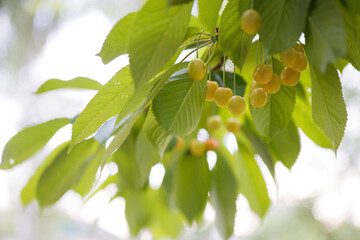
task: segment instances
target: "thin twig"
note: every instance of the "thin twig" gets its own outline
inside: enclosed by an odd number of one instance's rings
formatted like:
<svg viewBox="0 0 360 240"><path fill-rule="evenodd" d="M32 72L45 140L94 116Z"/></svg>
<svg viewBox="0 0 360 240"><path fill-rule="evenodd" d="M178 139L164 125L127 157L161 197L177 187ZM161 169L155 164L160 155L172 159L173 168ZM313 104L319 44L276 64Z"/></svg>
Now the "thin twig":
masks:
<svg viewBox="0 0 360 240"><path fill-rule="evenodd" d="M212 42L207 42L209 43L206 43L202 45L201 45L197 48L193 50L183 58L180 62L181 63L182 62L193 53L199 49L210 44Z"/></svg>

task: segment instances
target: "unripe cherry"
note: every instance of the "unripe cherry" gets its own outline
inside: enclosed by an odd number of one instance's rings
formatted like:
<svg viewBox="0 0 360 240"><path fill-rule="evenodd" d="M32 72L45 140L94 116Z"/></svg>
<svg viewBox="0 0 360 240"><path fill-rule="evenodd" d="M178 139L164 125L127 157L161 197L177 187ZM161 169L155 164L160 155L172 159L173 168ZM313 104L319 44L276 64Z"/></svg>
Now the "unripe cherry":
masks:
<svg viewBox="0 0 360 240"><path fill-rule="evenodd" d="M195 59L191 61L188 66L188 72L190 77L194 80L200 80L204 78L206 74L206 66L204 62L200 59Z"/></svg>
<svg viewBox="0 0 360 240"><path fill-rule="evenodd" d="M231 89L229 88L220 87L216 90L215 94L214 99L217 106L226 108L230 99L233 95L233 93Z"/></svg>
<svg viewBox="0 0 360 240"><path fill-rule="evenodd" d="M228 131L233 133L236 134L239 130L241 126L241 123L239 119L234 117L232 117L228 119L226 123L226 127Z"/></svg>
<svg viewBox="0 0 360 240"><path fill-rule="evenodd" d="M290 68L285 67L282 71L280 75L280 79L283 85L288 86L288 87L296 85L300 79L300 73L295 71Z"/></svg>
<svg viewBox="0 0 360 240"><path fill-rule="evenodd" d="M281 82L280 77L274 74L271 80L267 84L263 84L262 87L264 90L266 92L270 94L274 94L279 90L281 86Z"/></svg>
<svg viewBox="0 0 360 240"><path fill-rule="evenodd" d="M214 131L218 130L221 126L222 125L222 121L221 117L217 115L215 115L208 117L208 118L206 122L207 128L210 131Z"/></svg>
<svg viewBox="0 0 360 240"><path fill-rule="evenodd" d="M206 146L204 142L200 142L200 141L196 139L192 139L190 142L190 146L189 147L190 153L194 156L200 156L204 154L206 150Z"/></svg>
<svg viewBox="0 0 360 240"><path fill-rule="evenodd" d="M265 91L261 88L258 88L251 92L250 93L250 104L255 108L260 108L264 106L266 104L267 100L267 95Z"/></svg>
<svg viewBox="0 0 360 240"><path fill-rule="evenodd" d="M218 83L214 81L207 81L207 87L206 96L205 100L208 101L213 101L214 99L215 93L216 91L219 87Z"/></svg>
<svg viewBox="0 0 360 240"><path fill-rule="evenodd" d="M271 79L273 75L273 69L271 65L265 64L259 64L255 69L253 73L253 77L256 82L260 84L264 84L268 83Z"/></svg>
<svg viewBox="0 0 360 240"><path fill-rule="evenodd" d="M260 28L261 24L261 17L259 13L255 10L253 9L249 9L244 12L241 17L241 27L244 32L251 35L257 33Z"/></svg>
<svg viewBox="0 0 360 240"><path fill-rule="evenodd" d="M232 114L236 116L239 116L244 114L246 109L246 102L244 98L240 96L234 96L229 100L228 107L229 109Z"/></svg>

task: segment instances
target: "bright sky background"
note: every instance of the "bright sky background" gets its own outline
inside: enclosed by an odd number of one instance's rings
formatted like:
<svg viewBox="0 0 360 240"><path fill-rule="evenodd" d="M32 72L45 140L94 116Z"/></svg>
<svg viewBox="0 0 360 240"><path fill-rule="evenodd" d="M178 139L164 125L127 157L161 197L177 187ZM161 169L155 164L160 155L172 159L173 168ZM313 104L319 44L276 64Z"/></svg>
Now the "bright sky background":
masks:
<svg viewBox="0 0 360 240"><path fill-rule="evenodd" d="M114 23L109 20L99 9L91 8L77 16L62 22L58 28L51 33L49 39L38 58L34 60L29 77L34 82L24 93L23 99L19 98L20 92L16 97L12 97L0 90L0 112L4 113L0 119L0 149L20 129L31 124L42 122L57 117L73 117L83 109L95 92L87 91L59 91L38 96L32 94L44 81L50 78L69 79L79 76L89 77L104 83L110 79L118 69L127 64L128 60L126 56L117 59L107 65L103 65L99 57L94 56L100 49L105 38ZM348 101L348 123L345 134L346 138L338 152L338 158L335 159L333 152L316 146L302 133L301 140L302 149L299 157L291 172L280 164L276 164L276 178L278 182L278 187L276 187L264 165L259 162L266 177L271 198L275 204L295 205L304 199L315 197L313 212L315 217L326 225L330 229L337 226L344 221L350 221L360 227L360 175L359 164L352 168L348 166L350 160L360 160L358 155L352 155L342 146L360 138L360 100L358 96ZM44 211L43 217L55 210L64 212L76 220L92 223L97 220L97 225L119 237L125 238L129 234L124 214L125 201L118 198L109 204L112 188L106 192L101 192L84 205L81 198L76 194L71 192L66 194L55 207ZM27 210L21 210L19 195L22 188L44 156L59 143L69 139L71 129L69 127L62 130L50 141L45 150L35 155L32 160L10 171L0 171L0 211L16 210L25 215ZM236 219L235 235L240 236L248 235L261 223L257 216L250 211L247 201L240 197L237 202L238 212ZM344 79L343 83L345 87L359 91L360 74L348 65L343 72ZM150 185L156 187L161 183L161 178L156 176L163 175L163 169L161 165L157 165L150 176ZM212 207L208 206L204 215L210 222L216 217ZM104 176L114 172L114 165L106 169ZM149 239L149 234L144 233L141 239ZM357 149L359 143L353 143ZM36 208L34 203L31 208Z"/></svg>

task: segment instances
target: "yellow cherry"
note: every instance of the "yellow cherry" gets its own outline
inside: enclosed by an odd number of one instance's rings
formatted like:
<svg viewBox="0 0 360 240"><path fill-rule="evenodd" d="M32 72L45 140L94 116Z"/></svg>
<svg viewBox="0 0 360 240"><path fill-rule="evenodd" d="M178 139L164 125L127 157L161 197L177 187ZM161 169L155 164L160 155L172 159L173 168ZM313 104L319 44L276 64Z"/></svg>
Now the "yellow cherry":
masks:
<svg viewBox="0 0 360 240"><path fill-rule="evenodd" d="M191 61L188 66L188 72L190 76L193 80L200 80L204 78L206 73L206 67L204 62L200 59L195 59Z"/></svg>
<svg viewBox="0 0 360 240"><path fill-rule="evenodd" d="M213 101L214 99L215 93L216 91L219 87L218 83L214 81L207 81L207 87L206 96L205 100L208 101Z"/></svg>
<svg viewBox="0 0 360 240"><path fill-rule="evenodd" d="M295 49L295 50L304 54L304 49L302 45L303 44L297 43L292 47Z"/></svg>
<svg viewBox="0 0 360 240"><path fill-rule="evenodd" d="M260 87L260 83L259 85L256 81L252 81L250 85L250 91L254 91L253 90Z"/></svg>
<svg viewBox="0 0 360 240"><path fill-rule="evenodd" d="M196 139L192 139L190 143L189 149L191 154L194 156L200 156L204 154L206 150L206 146L204 142L201 142Z"/></svg>
<svg viewBox="0 0 360 240"><path fill-rule="evenodd" d="M239 130L241 126L241 123L239 119L234 117L232 117L227 120L226 127L228 131L233 133L236 134Z"/></svg>
<svg viewBox="0 0 360 240"><path fill-rule="evenodd" d="M291 48L281 53L280 54L280 59L283 65L287 67L294 67L296 63L297 59L297 51L293 48Z"/></svg>
<svg viewBox="0 0 360 240"><path fill-rule="evenodd" d="M220 107L224 107L224 108L228 106L228 103L230 99L233 95L233 93L231 89L229 88L220 87L216 90L214 98L216 105Z"/></svg>
<svg viewBox="0 0 360 240"><path fill-rule="evenodd" d="M258 83L260 84L264 84L268 83L271 79L273 75L273 69L271 65L265 64L259 64L255 69L253 73L254 80Z"/></svg>
<svg viewBox="0 0 360 240"><path fill-rule="evenodd" d="M280 75L280 79L283 85L284 84L286 86L293 86L297 84L300 78L300 73L295 71L290 68L285 67L282 71Z"/></svg>
<svg viewBox="0 0 360 240"><path fill-rule="evenodd" d="M273 94L275 93L279 90L281 86L281 82L280 77L274 74L271 80L267 84L263 84L262 87L266 93Z"/></svg>
<svg viewBox="0 0 360 240"><path fill-rule="evenodd" d="M255 10L253 9L249 9L244 12L241 17L241 27L244 32L251 35L257 33L261 25L261 17L259 13Z"/></svg>
<svg viewBox="0 0 360 240"><path fill-rule="evenodd" d="M297 56L296 63L292 68L291 66L291 69L297 72L300 72L306 69L307 65L307 61L305 55L303 53L299 52L297 52Z"/></svg>
<svg viewBox="0 0 360 240"><path fill-rule="evenodd" d="M209 137L205 143L206 147L206 149L209 151L213 151L217 150L220 144L219 143L218 139L214 137L210 137L210 139Z"/></svg>
<svg viewBox="0 0 360 240"><path fill-rule="evenodd" d="M210 116L207 120L206 124L209 131L214 131L218 130L221 126L222 125L222 121L221 117L217 115L212 115L214 116Z"/></svg>
<svg viewBox="0 0 360 240"><path fill-rule="evenodd" d="M254 90L250 93L250 102L252 106L256 108L260 108L264 106L266 104L267 100L267 95L265 91L261 88L258 88Z"/></svg>
<svg viewBox="0 0 360 240"><path fill-rule="evenodd" d="M232 114L236 116L239 116L245 113L246 107L246 102L244 98L240 96L234 96L229 100L228 107L229 109Z"/></svg>

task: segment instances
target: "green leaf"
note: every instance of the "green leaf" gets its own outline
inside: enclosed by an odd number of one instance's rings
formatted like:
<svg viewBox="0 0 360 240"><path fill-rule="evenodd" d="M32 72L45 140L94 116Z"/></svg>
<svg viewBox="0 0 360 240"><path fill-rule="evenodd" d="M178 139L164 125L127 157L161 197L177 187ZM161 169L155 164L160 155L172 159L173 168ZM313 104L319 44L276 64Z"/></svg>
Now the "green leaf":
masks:
<svg viewBox="0 0 360 240"><path fill-rule="evenodd" d="M332 149L333 147L331 140L327 137L324 133L314 122L311 109L312 109L311 105L307 104L303 101L302 102L301 100L296 103L294 112L293 117L294 115L294 120L297 126L300 127L303 132L315 143L321 147L325 148L329 148Z"/></svg>
<svg viewBox="0 0 360 240"><path fill-rule="evenodd" d="M255 108L251 106L250 107L251 112L254 122L257 131L262 135L269 141L277 134L286 127L290 120L295 104L295 88L291 87L281 86L280 90L276 93L272 95L268 95L268 99L266 104L261 108Z"/></svg>
<svg viewBox="0 0 360 240"><path fill-rule="evenodd" d="M81 178L85 166L90 161L92 161L100 145L95 140L91 139L78 144L69 155L66 148L61 151L46 168L39 179L36 191L36 197L41 207L49 206L54 203L68 190L77 185Z"/></svg>
<svg viewBox="0 0 360 240"><path fill-rule="evenodd" d="M172 136L167 134L157 121L153 113L152 109L150 109L147 116L146 120L145 120L143 129L147 137L150 141L151 143L158 151L160 158L162 158L165 151L168 145L172 138Z"/></svg>
<svg viewBox="0 0 360 240"><path fill-rule="evenodd" d="M89 199L91 198L100 191L105 189L105 188L111 184L113 184L117 185L118 189L117 190L117 196L123 190L119 188L120 183L120 179L119 174L109 176L95 191L94 190L91 194L87 199Z"/></svg>
<svg viewBox="0 0 360 240"><path fill-rule="evenodd" d="M166 82L173 73L179 69L187 65L187 63L180 63L171 67L162 73L157 77L156 77L154 81L154 85L146 98L137 109L136 111L127 116L125 120L115 132L115 137L110 144L105 153L102 162L101 166L103 167L106 162L115 150L119 148L129 134L136 120L154 97L155 97L165 84Z"/></svg>
<svg viewBox="0 0 360 240"><path fill-rule="evenodd" d="M344 21L346 31L346 35L348 48L347 60L359 71L360 71L360 43L359 45L360 37L360 16L353 13L343 8L341 8L341 10Z"/></svg>
<svg viewBox="0 0 360 240"><path fill-rule="evenodd" d="M100 148L102 149L98 150L94 157L88 161L84 164L83 169L84 169L80 179L77 185L76 185L72 188L83 197L84 197L89 193L93 186L95 182L96 178L96 174L100 166L101 160L104 154L105 150L105 148Z"/></svg>
<svg viewBox="0 0 360 240"><path fill-rule="evenodd" d="M253 42L250 47L247 58L243 66L243 68L241 74L243 78L247 83L251 83L253 80L253 72L256 67L258 64L258 58L259 52L260 50L262 54L263 47L262 42L261 43L258 39L257 41Z"/></svg>
<svg viewBox="0 0 360 240"><path fill-rule="evenodd" d="M326 71L324 74L311 67L312 99L312 113L314 121L324 132L329 137L333 144L335 152L339 146L344 134L347 118L347 113L344 99L343 98L342 89L338 74L333 66L329 65Z"/></svg>
<svg viewBox="0 0 360 240"><path fill-rule="evenodd" d="M299 38L305 27L310 0L254 0L254 8L261 14L261 26L259 32L260 37L264 44L265 55L269 55L279 53L293 46Z"/></svg>
<svg viewBox="0 0 360 240"><path fill-rule="evenodd" d="M215 30L217 26L219 12L221 8L223 1L224 0L199 0L198 4L199 14L199 20L212 35L215 36Z"/></svg>
<svg viewBox="0 0 360 240"><path fill-rule="evenodd" d="M58 89L70 88L71 89L82 89L99 90L102 86L103 85L96 81L89 78L83 77L78 77L71 80L63 81L65 80L54 79L50 79L48 80L40 86L36 93L36 94L40 94L46 92Z"/></svg>
<svg viewBox="0 0 360 240"><path fill-rule="evenodd" d="M129 97L133 93L134 89L129 67L125 67L116 73L114 77L100 89L98 93L92 98L86 107L75 120L72 131L72 139L69 151L76 145L95 132L105 121L119 113L127 101Z"/></svg>
<svg viewBox="0 0 360 240"><path fill-rule="evenodd" d="M341 14L335 1L331 0L324 1L322 0L314 0L312 3L310 12L308 17L307 26L305 30L306 43L305 48L308 60L318 71L325 72L328 64L337 60L340 58L345 56L347 51L346 38L346 34Z"/></svg>
<svg viewBox="0 0 360 240"><path fill-rule="evenodd" d="M145 131L140 131L139 135L137 136L136 145L136 160L139 167L141 179L141 182L144 183L148 180L150 171L152 167L160 161L160 156L158 151L152 144L146 136L144 132Z"/></svg>
<svg viewBox="0 0 360 240"><path fill-rule="evenodd" d="M193 0L167 0L168 5L171 6L182 4L187 4L185 3L193 2Z"/></svg>
<svg viewBox="0 0 360 240"><path fill-rule="evenodd" d="M348 61L344 59L340 59L340 60L335 63L334 62L334 67L342 73L343 69L350 63ZM349 50L350 52L350 49Z"/></svg>
<svg viewBox="0 0 360 240"><path fill-rule="evenodd" d="M340 1L348 10L354 12L352 13L360 14L360 2L357 0L340 0Z"/></svg>
<svg viewBox="0 0 360 240"><path fill-rule="evenodd" d="M24 129L11 138L7 143L4 148L0 165L0 169L7 169L11 168L24 161L30 157L45 146L45 145L53 136L58 130L71 122L71 119L65 118L59 118L42 123L38 125L32 126Z"/></svg>
<svg viewBox="0 0 360 240"><path fill-rule="evenodd" d="M225 71L225 87L227 87L231 89L234 94L235 95L244 96L245 90L247 84L243 77L237 74L235 76L235 87L234 84L234 73ZM220 86L224 86L223 81L223 71L218 71L220 72L213 72L211 73L212 77L212 80L217 82L219 85Z"/></svg>
<svg viewBox="0 0 360 240"><path fill-rule="evenodd" d="M296 161L300 151L300 137L298 131L298 129L292 120L290 122L286 128L281 131L278 135L273 138L270 144L271 147L277 158L289 169L291 169L291 168Z"/></svg>
<svg viewBox="0 0 360 240"><path fill-rule="evenodd" d="M267 188L261 172L255 160L253 154L238 140L238 152L234 154L236 167L236 176L238 180L239 189L242 194L246 197L252 210L258 215L263 218L265 215L270 205L270 199L268 195Z"/></svg>
<svg viewBox="0 0 360 240"><path fill-rule="evenodd" d="M252 40L254 36L246 34L241 30L240 21L243 12L251 7L251 0L230 0L226 6L222 14L219 27L219 40L224 52L236 65L241 70L243 66L248 54Z"/></svg>
<svg viewBox="0 0 360 240"><path fill-rule="evenodd" d="M231 168L228 163L221 154L217 154L217 160L216 165L212 172L211 200L213 204L216 211L216 224L218 228L224 239L228 239L232 235L234 228L234 224L236 209L236 200L238 192L237 191L238 188L236 180Z"/></svg>
<svg viewBox="0 0 360 240"><path fill-rule="evenodd" d="M130 46L129 50L130 56L130 66L136 88L140 87L150 80L153 76L159 72L162 68L172 57L175 54L183 40L187 32L192 8L192 3L172 7L168 7L165 0L148 0L135 17L130 36Z"/></svg>
<svg viewBox="0 0 360 240"><path fill-rule="evenodd" d="M67 142L57 147L46 159L36 170L34 174L29 180L24 188L22 189L21 194L21 201L23 206L24 206L36 199L36 189L39 182L39 180L42 175L44 171L53 161L59 154L61 152L68 148L70 142Z"/></svg>
<svg viewBox="0 0 360 240"><path fill-rule="evenodd" d="M206 156L196 157L187 155L180 158L178 162L176 167L173 173L173 184L172 188L173 194L174 199L177 206L184 214L189 224L196 218L201 215L205 208L207 202L208 192L210 185L210 173L206 159Z"/></svg>
<svg viewBox="0 0 360 240"><path fill-rule="evenodd" d="M119 20L111 30L104 42L101 51L96 56L100 56L104 64L108 63L119 56L123 54L127 54L129 50L129 34L131 30L131 26L135 17L136 13L132 12L134 13L130 13Z"/></svg>
<svg viewBox="0 0 360 240"><path fill-rule="evenodd" d="M206 92L206 79L195 81L188 75L187 69L183 69L174 74L169 80L167 84L163 87L153 101L153 112L160 125L164 128L167 133L179 136L185 136L192 132L197 126L200 120L202 111L204 104Z"/></svg>

